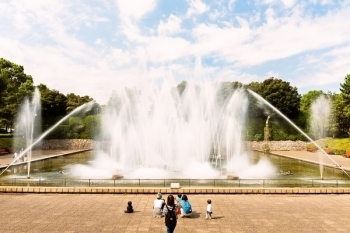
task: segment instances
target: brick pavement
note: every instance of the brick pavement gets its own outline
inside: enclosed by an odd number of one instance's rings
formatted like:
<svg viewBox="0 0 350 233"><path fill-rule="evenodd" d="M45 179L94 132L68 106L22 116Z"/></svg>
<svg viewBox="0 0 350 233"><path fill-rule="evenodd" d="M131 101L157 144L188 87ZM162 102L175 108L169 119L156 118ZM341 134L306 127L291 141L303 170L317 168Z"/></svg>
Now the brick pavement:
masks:
<svg viewBox="0 0 350 233"><path fill-rule="evenodd" d="M300 233L307 232L348 232L350 228L350 195L221 195L189 195L189 199L195 212L193 218L179 218L175 232L259 232L296 232ZM91 194L0 194L0 232L8 233L19 232L63 232L67 233L82 232L165 232L164 219L152 218L151 211L155 195L141 195L131 194L123 195ZM208 220L203 219L207 198L212 199L213 211L213 220ZM132 214L122 213L130 199L133 203L136 212Z"/></svg>

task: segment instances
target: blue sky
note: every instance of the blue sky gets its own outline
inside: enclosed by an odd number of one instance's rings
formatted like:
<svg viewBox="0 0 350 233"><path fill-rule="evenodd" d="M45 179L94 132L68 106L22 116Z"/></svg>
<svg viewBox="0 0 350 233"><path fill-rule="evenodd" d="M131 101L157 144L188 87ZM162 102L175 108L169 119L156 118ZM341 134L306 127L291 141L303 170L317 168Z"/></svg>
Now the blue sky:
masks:
<svg viewBox="0 0 350 233"><path fill-rule="evenodd" d="M125 85L130 86L146 85L151 82L161 83L165 80L171 80L174 85L184 80L235 81L246 83L261 81L272 76L290 82L292 86L296 86L301 94L310 90L339 91L339 86L350 71L350 0L211 0L118 0L72 1L68 0L54 1L41 0L21 1L0 1L0 56L11 61L24 66L26 73L32 75L36 85L42 83L65 94L73 92L79 95L88 95L104 105L110 97L113 90Z"/></svg>

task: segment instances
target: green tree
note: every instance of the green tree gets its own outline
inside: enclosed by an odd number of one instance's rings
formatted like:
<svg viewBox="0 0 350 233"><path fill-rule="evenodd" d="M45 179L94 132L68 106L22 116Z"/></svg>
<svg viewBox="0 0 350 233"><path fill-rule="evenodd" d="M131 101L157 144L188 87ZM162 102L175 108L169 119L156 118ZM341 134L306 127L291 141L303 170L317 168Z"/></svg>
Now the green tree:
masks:
<svg viewBox="0 0 350 233"><path fill-rule="evenodd" d="M329 99L330 99L332 103L331 108L331 113L329 119L329 125L328 130L333 137L337 136L341 136L343 133L344 135L343 131L340 130L340 126L339 122L342 117L342 106L338 104L341 100L340 94L333 93L329 92L327 95Z"/></svg>
<svg viewBox="0 0 350 233"><path fill-rule="evenodd" d="M219 104L223 104L227 102L232 96L234 92L237 88L243 88L243 84L239 82L220 82L219 85L217 95L217 99Z"/></svg>
<svg viewBox="0 0 350 233"><path fill-rule="evenodd" d="M41 95L42 122L43 125L42 128L44 130L48 128L59 120L67 114L66 108L67 104L67 97L63 94L59 92L56 90L51 90L45 85L43 84L37 85Z"/></svg>
<svg viewBox="0 0 350 233"><path fill-rule="evenodd" d="M68 113L80 106L86 103L93 101L93 99L91 97L87 96L81 96L73 94L75 93L70 93L68 94L67 95L67 105L66 109L67 113Z"/></svg>
<svg viewBox="0 0 350 233"><path fill-rule="evenodd" d="M285 115L290 118L294 118L294 117L298 116L299 112L300 98L301 98L298 92L296 87L292 87L289 82L284 81L279 79L272 77L265 80L259 85L254 84L254 88L256 88L255 92L261 96L271 104L278 109Z"/></svg>
<svg viewBox="0 0 350 233"><path fill-rule="evenodd" d="M305 132L310 133L310 129L311 121L310 123L311 117L311 109L312 103L313 103L322 95L326 95L323 91L319 90L312 90L302 95L300 102L300 112L298 118L299 126L300 124L304 126Z"/></svg>
<svg viewBox="0 0 350 233"><path fill-rule="evenodd" d="M2 58L0 58L0 123L3 127L7 128L12 127L16 118L17 112L19 107L23 101L25 97L32 97L34 90L33 80L31 76L24 73L24 69L23 66L18 65Z"/></svg>
<svg viewBox="0 0 350 233"><path fill-rule="evenodd" d="M310 110L312 103L318 99L321 95L326 95L323 91L319 90L312 90L302 95L300 103L300 111L309 115L310 114Z"/></svg>
<svg viewBox="0 0 350 233"><path fill-rule="evenodd" d="M350 103L350 74L349 74L345 76L344 83L341 83L340 86L340 91L343 99L349 103Z"/></svg>
<svg viewBox="0 0 350 233"><path fill-rule="evenodd" d="M334 102L334 106L333 108L335 121L337 125L339 131L343 133L348 133L346 134L350 135L350 74L349 74L345 76L344 83L340 83L340 93L338 97L337 95Z"/></svg>
<svg viewBox="0 0 350 233"><path fill-rule="evenodd" d="M186 81L182 81L181 83L177 85L177 89L180 96L181 96L185 89L186 89L187 83Z"/></svg>

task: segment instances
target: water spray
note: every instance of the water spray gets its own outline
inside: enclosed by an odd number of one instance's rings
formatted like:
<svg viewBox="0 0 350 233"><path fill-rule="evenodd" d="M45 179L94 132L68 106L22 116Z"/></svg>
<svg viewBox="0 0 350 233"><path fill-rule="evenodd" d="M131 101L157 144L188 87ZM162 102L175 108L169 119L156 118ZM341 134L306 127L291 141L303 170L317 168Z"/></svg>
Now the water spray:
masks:
<svg viewBox="0 0 350 233"><path fill-rule="evenodd" d="M21 158L28 152L46 136L53 130L62 123L66 120L71 116L85 108L90 109L92 109L91 108L95 102L96 101L91 101L91 102L83 104L75 109L70 113L63 118L50 128L47 130L36 140L29 146L24 150L0 173L0 176L11 166L16 163L17 160ZM30 179L29 172L27 178Z"/></svg>
<svg viewBox="0 0 350 233"><path fill-rule="evenodd" d="M256 99L261 101L267 105L275 111L281 116L296 129L312 143L324 154L333 162L334 162L336 166L340 168L349 178L350 176L337 162L322 149L319 145L304 132L287 117L282 113L275 107L266 100L259 95L253 91L248 89L248 92L253 95ZM323 176L321 176L321 179L323 179Z"/></svg>

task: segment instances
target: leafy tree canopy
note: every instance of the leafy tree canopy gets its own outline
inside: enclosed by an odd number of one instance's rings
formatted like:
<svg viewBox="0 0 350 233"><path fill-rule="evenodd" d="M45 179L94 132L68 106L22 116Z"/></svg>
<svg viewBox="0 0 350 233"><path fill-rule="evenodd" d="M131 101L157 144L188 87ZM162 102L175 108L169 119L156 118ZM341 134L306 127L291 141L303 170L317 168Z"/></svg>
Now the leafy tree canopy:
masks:
<svg viewBox="0 0 350 233"><path fill-rule="evenodd" d="M74 93L71 93L67 94L67 106L66 110L68 113L75 109L76 108L80 106L93 100L91 97L87 96L83 96L75 95Z"/></svg>
<svg viewBox="0 0 350 233"><path fill-rule="evenodd" d="M2 126L7 127L12 127L13 122L16 117L18 109L25 97L32 97L34 90L33 80L31 76L24 73L24 69L23 66L18 65L2 58L0 58L0 121Z"/></svg>
<svg viewBox="0 0 350 233"><path fill-rule="evenodd" d="M345 76L344 83L340 83L340 94L336 96L334 102L333 106L334 116L334 120L340 132L346 133L350 136L350 76L349 74Z"/></svg>
<svg viewBox="0 0 350 233"><path fill-rule="evenodd" d="M256 92L265 99L271 104L278 109L289 118L295 118L299 113L300 95L299 95L296 87L293 87L289 84L291 83L272 77L265 80L259 85L255 87L255 83L253 88L257 88Z"/></svg>
<svg viewBox="0 0 350 233"><path fill-rule="evenodd" d="M50 116L65 116L67 113L66 109L67 103L67 97L63 94L56 90L50 90L46 85L42 84L38 85L38 87L41 94L42 115L43 118Z"/></svg>
<svg viewBox="0 0 350 233"><path fill-rule="evenodd" d="M301 112L309 114L310 109L313 102L317 100L321 95L326 95L323 91L319 90L314 90L307 92L308 93L302 95L300 103L300 110Z"/></svg>

